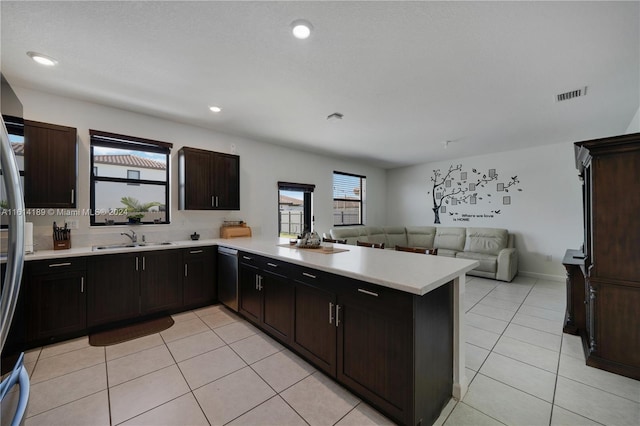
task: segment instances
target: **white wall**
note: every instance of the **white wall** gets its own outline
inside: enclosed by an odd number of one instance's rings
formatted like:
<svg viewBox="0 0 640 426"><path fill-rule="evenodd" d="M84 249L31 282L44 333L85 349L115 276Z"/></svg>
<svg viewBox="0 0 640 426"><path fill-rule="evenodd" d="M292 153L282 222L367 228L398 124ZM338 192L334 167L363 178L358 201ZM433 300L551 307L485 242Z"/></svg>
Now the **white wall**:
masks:
<svg viewBox="0 0 640 426"><path fill-rule="evenodd" d="M448 170L450 165L462 164L464 169L475 169L486 172L495 168L500 178L496 182L505 182L516 175L520 183L516 186L523 191L495 192L495 181L487 185L486 189L478 189L479 197L490 189L491 197L486 196L474 206L464 205L454 209L460 215L452 216L447 213L440 215L442 226L464 226L506 228L516 236L516 245L519 255L519 271L525 275L561 279L565 274L561 261L567 248L579 248L583 241L581 187L574 164L572 142L459 159L452 161L430 163L388 171L387 190L387 212L389 225L399 224L414 225L434 225L433 204L429 192L432 188L431 178L434 169ZM487 214L494 217L471 217L468 222L454 221L463 215ZM512 195L511 205L506 206L501 204L503 195ZM491 214L492 210L500 210L500 214ZM485 202L491 199L492 205ZM551 261L546 259L551 254Z"/></svg>
<svg viewBox="0 0 640 426"><path fill-rule="evenodd" d="M120 202L123 196L131 197L137 200L142 204L153 202L165 203L165 190L164 186L150 185L126 185L121 183L105 182L98 182L96 185L96 210L121 209L126 207ZM134 170L139 172L139 179L144 180L149 180L166 181L166 169L154 169L116 164L94 163L98 170L98 176L103 176L123 178L128 178L128 170ZM157 211L159 207L152 207L151 210ZM118 219L125 220L123 217Z"/></svg>
<svg viewBox="0 0 640 426"><path fill-rule="evenodd" d="M386 224L386 171L360 163L322 156L227 135L206 129L177 123L154 117L57 96L19 87L13 87L24 106L24 119L77 127L79 140L78 181L78 209L89 209L89 129L93 129L174 143L171 159L171 225L142 225L137 232L146 234L149 239L185 239L196 230L205 238L219 237L219 227L223 220L245 220L255 235L277 236L278 189L277 182L282 181L315 184L314 203L315 229L320 233L327 231L332 225L332 172L336 170L367 176L368 225L382 225ZM240 158L240 211L178 211L178 150L183 146L187 146L228 153L233 143ZM79 216L80 229L72 231L72 245L88 245L123 241L119 233L128 227L89 227L89 216ZM61 223L65 218L52 216L32 217L26 219L34 222L34 233L39 243L35 250L52 248L50 232L52 221Z"/></svg>
<svg viewBox="0 0 640 426"><path fill-rule="evenodd" d="M627 129L625 133L628 134L640 132L640 107L636 112Z"/></svg>

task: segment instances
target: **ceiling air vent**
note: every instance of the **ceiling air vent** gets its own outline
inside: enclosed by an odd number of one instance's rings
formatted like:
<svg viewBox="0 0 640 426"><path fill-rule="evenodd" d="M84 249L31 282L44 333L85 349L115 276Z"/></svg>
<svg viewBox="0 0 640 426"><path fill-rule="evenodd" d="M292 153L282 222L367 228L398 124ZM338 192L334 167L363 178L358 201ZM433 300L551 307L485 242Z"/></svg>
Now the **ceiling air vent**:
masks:
<svg viewBox="0 0 640 426"><path fill-rule="evenodd" d="M587 86L583 86L585 87L566 92L559 94L556 95L556 102L566 101L575 98L579 97L584 96L587 94Z"/></svg>

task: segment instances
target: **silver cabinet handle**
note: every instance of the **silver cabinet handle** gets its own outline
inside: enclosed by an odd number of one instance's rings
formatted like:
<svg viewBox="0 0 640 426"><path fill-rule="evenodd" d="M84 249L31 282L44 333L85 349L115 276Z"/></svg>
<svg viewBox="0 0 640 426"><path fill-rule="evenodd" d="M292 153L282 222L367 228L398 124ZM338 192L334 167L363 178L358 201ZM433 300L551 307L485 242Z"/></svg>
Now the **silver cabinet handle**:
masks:
<svg viewBox="0 0 640 426"><path fill-rule="evenodd" d="M139 259L136 255L136 271L140 270L139 269Z"/></svg>
<svg viewBox="0 0 640 426"><path fill-rule="evenodd" d="M142 259L142 269L144 272L146 268L145 267L146 264L145 259L146 261L146 256L143 256Z"/></svg>
<svg viewBox="0 0 640 426"><path fill-rule="evenodd" d="M243 259L248 260L252 260L252 257L246 256L243 255L243 257L242 255Z"/></svg>
<svg viewBox="0 0 640 426"><path fill-rule="evenodd" d="M189 252L191 253L189 254L196 254L201 253L204 251L202 250L194 250Z"/></svg>
<svg viewBox="0 0 640 426"><path fill-rule="evenodd" d="M84 293L84 277L81 277L81 293Z"/></svg>
<svg viewBox="0 0 640 426"><path fill-rule="evenodd" d="M329 302L329 324L332 324L333 322L333 303L331 302Z"/></svg>
<svg viewBox="0 0 640 426"><path fill-rule="evenodd" d="M278 265L273 263L267 263L268 266L276 268L277 266L278 268Z"/></svg>
<svg viewBox="0 0 640 426"><path fill-rule="evenodd" d="M211 203L212 207L216 207L215 206L214 196L211 196Z"/></svg>
<svg viewBox="0 0 640 426"><path fill-rule="evenodd" d="M188 264L185 264L184 267L184 276L187 277L188 275Z"/></svg>
<svg viewBox="0 0 640 426"><path fill-rule="evenodd" d="M336 305L336 312L335 323L336 327L338 327L340 323L339 315L340 311L340 305Z"/></svg>
<svg viewBox="0 0 640 426"><path fill-rule="evenodd" d="M379 296L378 293L377 293L370 291L364 289L358 288L358 292L360 292L369 295L377 297Z"/></svg>
<svg viewBox="0 0 640 426"><path fill-rule="evenodd" d="M47 265L51 268L52 267L57 267L70 266L71 264L71 262L67 262L63 263L59 263Z"/></svg>
<svg viewBox="0 0 640 426"><path fill-rule="evenodd" d="M258 276L256 273L255 278L255 289L258 290Z"/></svg>
<svg viewBox="0 0 640 426"><path fill-rule="evenodd" d="M261 291L262 291L263 287L262 283L263 277L260 275L258 275L258 283L259 287L258 290Z"/></svg>
<svg viewBox="0 0 640 426"><path fill-rule="evenodd" d="M303 272L302 275L310 278L315 279L317 278L316 275L314 275L309 273Z"/></svg>
<svg viewBox="0 0 640 426"><path fill-rule="evenodd" d="M71 202L73 205L75 198L75 189L71 189Z"/></svg>
<svg viewBox="0 0 640 426"><path fill-rule="evenodd" d="M219 205L219 198L217 195L215 198L215 206L218 207Z"/></svg>

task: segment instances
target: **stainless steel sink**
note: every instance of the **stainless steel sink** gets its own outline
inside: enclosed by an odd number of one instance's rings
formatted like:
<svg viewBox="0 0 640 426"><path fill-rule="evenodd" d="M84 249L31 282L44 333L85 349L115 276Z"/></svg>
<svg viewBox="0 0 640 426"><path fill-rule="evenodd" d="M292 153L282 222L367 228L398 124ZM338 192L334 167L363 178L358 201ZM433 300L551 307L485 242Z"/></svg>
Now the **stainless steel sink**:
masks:
<svg viewBox="0 0 640 426"><path fill-rule="evenodd" d="M92 246L92 251L98 251L119 249L128 248L134 248L154 246L160 246L173 245L173 242L142 242L138 243L124 243L120 244L100 245Z"/></svg>

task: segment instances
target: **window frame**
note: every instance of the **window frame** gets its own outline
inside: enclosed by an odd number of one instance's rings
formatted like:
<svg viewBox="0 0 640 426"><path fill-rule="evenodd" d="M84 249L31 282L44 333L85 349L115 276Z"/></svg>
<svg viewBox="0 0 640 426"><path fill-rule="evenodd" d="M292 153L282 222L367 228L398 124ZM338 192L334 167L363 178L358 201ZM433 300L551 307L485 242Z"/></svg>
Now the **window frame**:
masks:
<svg viewBox="0 0 640 426"><path fill-rule="evenodd" d="M303 220L301 233L305 233L305 230L313 231L314 220L313 211L313 200L312 195L315 188L315 184L306 184L287 182L278 182L278 236L281 236L282 232L282 227L280 195L281 191L299 192L303 193Z"/></svg>
<svg viewBox="0 0 640 426"><path fill-rule="evenodd" d="M165 186L165 221L158 223L152 221L140 222L137 224L144 225L170 224L170 174L170 164L172 143L165 142L118 134L90 129L90 206L90 211L94 213L90 215L90 226L105 226L106 223L96 222L96 218L95 214L96 210L95 203L96 199L95 188L95 182L102 182L122 183L128 185L150 185ZM102 176L96 176L93 171L98 169L94 162L94 146L130 150L150 152L166 155L165 181L122 178ZM131 224L127 221L122 222L116 222L112 225L124 225Z"/></svg>
<svg viewBox="0 0 640 426"><path fill-rule="evenodd" d="M140 171L138 170L127 169L127 179L130 180L136 181L140 181ZM129 183L126 185L140 186L140 184L138 183ZM134 173L133 174L137 173L137 178L133 177L130 177L130 174Z"/></svg>
<svg viewBox="0 0 640 426"><path fill-rule="evenodd" d="M366 181L366 176L338 171L334 170L332 176L332 187L335 188L335 179L337 175L359 178L360 195L358 200L343 198L336 198L333 190L333 202L334 204L332 209L333 225L334 227L347 226L356 226L365 225L365 201ZM359 213L360 217L358 223L340 224L335 223L335 201L356 202L360 204Z"/></svg>

